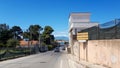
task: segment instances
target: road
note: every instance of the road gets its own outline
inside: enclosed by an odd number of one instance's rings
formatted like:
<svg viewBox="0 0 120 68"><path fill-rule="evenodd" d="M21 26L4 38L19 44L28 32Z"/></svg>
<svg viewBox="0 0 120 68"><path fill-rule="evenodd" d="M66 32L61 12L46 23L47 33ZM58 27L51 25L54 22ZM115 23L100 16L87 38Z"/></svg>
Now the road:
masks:
<svg viewBox="0 0 120 68"><path fill-rule="evenodd" d="M9 60L4 61L0 62L0 68L69 68L68 60L67 55L65 51L62 51L58 53L56 53L52 51L48 51L48 52L36 54L34 55L23 57L15 59Z"/></svg>

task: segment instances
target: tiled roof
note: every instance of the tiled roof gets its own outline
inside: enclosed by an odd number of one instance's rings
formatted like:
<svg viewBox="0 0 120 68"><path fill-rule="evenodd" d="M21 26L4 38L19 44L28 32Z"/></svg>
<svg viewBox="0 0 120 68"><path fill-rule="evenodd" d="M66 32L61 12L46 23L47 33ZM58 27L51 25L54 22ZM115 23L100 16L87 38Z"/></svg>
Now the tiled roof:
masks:
<svg viewBox="0 0 120 68"><path fill-rule="evenodd" d="M21 42L20 40L20 45L23 46L28 46L28 44L30 44L34 45L38 44L38 41L33 40L31 41L26 41L22 40Z"/></svg>

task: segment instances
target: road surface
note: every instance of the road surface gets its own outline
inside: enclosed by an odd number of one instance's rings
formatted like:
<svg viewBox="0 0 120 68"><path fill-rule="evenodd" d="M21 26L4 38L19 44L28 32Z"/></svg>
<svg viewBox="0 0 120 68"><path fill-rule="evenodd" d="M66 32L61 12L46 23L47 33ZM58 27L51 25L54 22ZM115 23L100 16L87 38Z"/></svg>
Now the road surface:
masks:
<svg viewBox="0 0 120 68"><path fill-rule="evenodd" d="M56 53L52 51L48 51L48 52L36 54L34 55L23 57L15 59L9 60L4 61L0 62L0 68L70 68L68 62L68 60L67 55L65 51L62 51L58 53Z"/></svg>

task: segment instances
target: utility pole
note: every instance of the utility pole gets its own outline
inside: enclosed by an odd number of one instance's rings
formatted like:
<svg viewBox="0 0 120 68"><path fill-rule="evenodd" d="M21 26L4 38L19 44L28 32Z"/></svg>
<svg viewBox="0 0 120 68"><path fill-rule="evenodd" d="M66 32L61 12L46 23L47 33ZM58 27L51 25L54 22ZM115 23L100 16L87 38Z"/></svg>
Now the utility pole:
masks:
<svg viewBox="0 0 120 68"><path fill-rule="evenodd" d="M40 42L41 44L40 35L40 29L39 31L39 47L41 50L41 45Z"/></svg>
<svg viewBox="0 0 120 68"><path fill-rule="evenodd" d="M31 55L31 51L32 43L32 33L31 29L29 30L30 34L30 46L29 44L30 48L30 53Z"/></svg>

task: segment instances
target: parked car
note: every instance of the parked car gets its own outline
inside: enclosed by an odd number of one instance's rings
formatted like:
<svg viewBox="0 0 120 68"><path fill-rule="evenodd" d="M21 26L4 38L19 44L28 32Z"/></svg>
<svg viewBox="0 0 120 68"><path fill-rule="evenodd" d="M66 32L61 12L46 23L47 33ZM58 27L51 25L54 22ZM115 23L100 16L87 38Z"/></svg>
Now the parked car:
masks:
<svg viewBox="0 0 120 68"><path fill-rule="evenodd" d="M60 52L60 48L58 47L56 47L54 51L55 52Z"/></svg>
<svg viewBox="0 0 120 68"><path fill-rule="evenodd" d="M39 49L40 52L44 52L48 51L47 47L43 46L42 45Z"/></svg>
<svg viewBox="0 0 120 68"><path fill-rule="evenodd" d="M62 50L65 50L65 46L64 47L63 45Z"/></svg>

